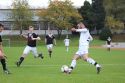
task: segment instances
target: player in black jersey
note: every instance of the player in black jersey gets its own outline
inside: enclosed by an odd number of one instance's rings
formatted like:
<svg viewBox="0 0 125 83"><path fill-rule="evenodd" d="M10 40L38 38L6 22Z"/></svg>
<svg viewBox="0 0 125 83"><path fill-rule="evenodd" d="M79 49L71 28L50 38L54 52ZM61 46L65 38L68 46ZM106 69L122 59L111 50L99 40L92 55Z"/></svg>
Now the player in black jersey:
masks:
<svg viewBox="0 0 125 83"><path fill-rule="evenodd" d="M107 46L107 50L110 51L111 49L111 38L109 36L106 42Z"/></svg>
<svg viewBox="0 0 125 83"><path fill-rule="evenodd" d="M49 55L51 59L52 50L53 46L53 42L56 46L56 41L54 36L51 32L50 30L48 35L46 35L45 42L46 43L49 54Z"/></svg>
<svg viewBox="0 0 125 83"><path fill-rule="evenodd" d="M6 57L4 53L2 43L2 38L0 34L0 61L2 65L3 69L3 70L6 74L10 74L10 73L6 66ZM0 33L1 33L4 27L1 23L0 26Z"/></svg>
<svg viewBox="0 0 125 83"><path fill-rule="evenodd" d="M36 43L37 40L41 40L39 36L35 33L32 31L34 31L34 27L30 26L29 27L29 33L26 35L22 35L23 37L27 39L27 45L24 50L23 53L18 62L16 62L17 67L19 67L24 60L24 59L28 54L30 51L32 52L35 58L38 57L40 57L42 60L43 58L42 54L38 54L37 52Z"/></svg>

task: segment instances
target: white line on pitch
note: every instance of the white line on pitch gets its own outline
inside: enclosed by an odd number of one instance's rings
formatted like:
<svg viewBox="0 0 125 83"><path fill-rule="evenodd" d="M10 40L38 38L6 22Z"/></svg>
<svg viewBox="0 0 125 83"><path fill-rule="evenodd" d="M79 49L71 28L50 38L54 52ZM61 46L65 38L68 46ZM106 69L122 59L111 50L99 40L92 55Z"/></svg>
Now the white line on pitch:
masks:
<svg viewBox="0 0 125 83"><path fill-rule="evenodd" d="M36 64L32 65L20 65L23 66L34 67L32 66L38 67L43 66L54 67L63 66L61 65L41 65L43 64L39 65L34 65ZM125 64L100 64L103 66L125 66ZM87 66L91 64L89 64L79 64L76 66ZM7 65L10 66L17 66L15 65Z"/></svg>

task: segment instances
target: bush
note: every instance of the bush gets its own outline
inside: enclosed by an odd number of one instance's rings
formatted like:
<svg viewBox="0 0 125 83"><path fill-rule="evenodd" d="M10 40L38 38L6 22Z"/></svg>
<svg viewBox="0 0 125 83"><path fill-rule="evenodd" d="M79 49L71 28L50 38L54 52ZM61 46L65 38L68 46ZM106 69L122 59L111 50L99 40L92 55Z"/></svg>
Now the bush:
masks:
<svg viewBox="0 0 125 83"><path fill-rule="evenodd" d="M107 40L108 37L112 37L112 34L109 28L103 28L101 32L100 31L99 39L103 40Z"/></svg>

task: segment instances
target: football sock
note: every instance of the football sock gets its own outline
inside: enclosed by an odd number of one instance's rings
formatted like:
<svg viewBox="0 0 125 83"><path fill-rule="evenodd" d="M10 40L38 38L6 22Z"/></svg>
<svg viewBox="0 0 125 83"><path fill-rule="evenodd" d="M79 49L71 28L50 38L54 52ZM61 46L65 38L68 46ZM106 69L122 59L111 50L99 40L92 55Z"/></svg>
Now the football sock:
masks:
<svg viewBox="0 0 125 83"><path fill-rule="evenodd" d="M97 66L95 67L99 67L99 64L91 58L88 58L87 61L88 62L91 64Z"/></svg>
<svg viewBox="0 0 125 83"><path fill-rule="evenodd" d="M69 49L67 46L67 53Z"/></svg>
<svg viewBox="0 0 125 83"><path fill-rule="evenodd" d="M70 68L72 69L75 68L76 64L76 60L72 60Z"/></svg>
<svg viewBox="0 0 125 83"><path fill-rule="evenodd" d="M96 63L92 58L88 58L87 61L89 63L94 65Z"/></svg>
<svg viewBox="0 0 125 83"><path fill-rule="evenodd" d="M6 65L6 60L5 59L1 59L1 63L3 68L3 70L7 70Z"/></svg>
<svg viewBox="0 0 125 83"><path fill-rule="evenodd" d="M49 55L51 58L52 51L49 51Z"/></svg>
<svg viewBox="0 0 125 83"><path fill-rule="evenodd" d="M25 57L20 57L19 64L19 65L23 62L24 58Z"/></svg>

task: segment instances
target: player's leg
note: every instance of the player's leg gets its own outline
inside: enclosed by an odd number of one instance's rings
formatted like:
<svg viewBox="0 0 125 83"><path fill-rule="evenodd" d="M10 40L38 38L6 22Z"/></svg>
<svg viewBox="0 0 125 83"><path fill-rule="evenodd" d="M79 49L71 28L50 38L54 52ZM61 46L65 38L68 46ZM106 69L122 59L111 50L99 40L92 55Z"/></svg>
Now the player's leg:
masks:
<svg viewBox="0 0 125 83"><path fill-rule="evenodd" d="M71 63L70 68L73 69L76 67L76 62L79 58L80 60L80 56L76 54L75 54L73 58Z"/></svg>
<svg viewBox="0 0 125 83"><path fill-rule="evenodd" d="M50 58L51 58L52 52L53 44L49 44L51 45L48 45L48 50Z"/></svg>
<svg viewBox="0 0 125 83"><path fill-rule="evenodd" d="M42 54L43 53L38 54L37 49L36 47L32 47L32 49L31 50L35 58L40 57L42 60L44 58Z"/></svg>
<svg viewBox="0 0 125 83"><path fill-rule="evenodd" d="M70 47L66 46L66 50L68 53L69 49L69 48Z"/></svg>
<svg viewBox="0 0 125 83"><path fill-rule="evenodd" d="M107 45L107 50L110 51L111 49L110 50L111 46L112 45Z"/></svg>
<svg viewBox="0 0 125 83"><path fill-rule="evenodd" d="M100 72L101 67L95 60L88 56L88 53L85 54L81 57L87 62L95 66L97 70L97 74L101 73Z"/></svg>
<svg viewBox="0 0 125 83"><path fill-rule="evenodd" d="M0 61L2 65L3 69L3 70L6 74L10 74L9 70L7 68L6 64L6 60L1 51L0 52Z"/></svg>
<svg viewBox="0 0 125 83"><path fill-rule="evenodd" d="M31 50L31 47L27 46L26 46L21 57L20 57L19 61L16 62L17 67L19 67L21 65L25 58Z"/></svg>

